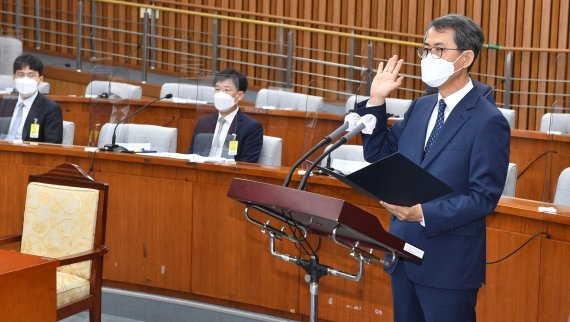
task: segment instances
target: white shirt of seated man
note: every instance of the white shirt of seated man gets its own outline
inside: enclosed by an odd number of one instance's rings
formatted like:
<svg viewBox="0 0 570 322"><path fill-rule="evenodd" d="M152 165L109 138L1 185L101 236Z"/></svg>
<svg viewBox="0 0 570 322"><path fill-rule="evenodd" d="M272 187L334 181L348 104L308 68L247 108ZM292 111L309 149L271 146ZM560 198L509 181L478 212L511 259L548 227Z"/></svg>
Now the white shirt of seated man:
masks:
<svg viewBox="0 0 570 322"><path fill-rule="evenodd" d="M223 150L225 139L229 132L231 124L236 116L239 109L238 103L244 98L245 94L243 91L239 91L233 79L219 80L215 85L214 104L219 113L210 151L209 157L221 157ZM235 129L233 129L233 134L235 135ZM232 156L231 150L229 155Z"/></svg>

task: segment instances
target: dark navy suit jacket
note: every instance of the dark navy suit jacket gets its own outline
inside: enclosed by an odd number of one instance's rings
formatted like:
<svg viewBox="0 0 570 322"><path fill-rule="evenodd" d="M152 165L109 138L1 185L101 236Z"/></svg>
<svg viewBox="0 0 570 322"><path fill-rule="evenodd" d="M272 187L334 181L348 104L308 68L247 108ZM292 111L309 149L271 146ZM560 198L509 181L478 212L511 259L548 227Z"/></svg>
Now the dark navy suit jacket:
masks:
<svg viewBox="0 0 570 322"><path fill-rule="evenodd" d="M38 93L32 105L25 121L22 133L22 141L28 141L54 143L61 143L63 134L63 121L61 109L59 105L42 94ZM3 122L0 126L0 133L4 135L8 133L10 123L9 119L12 115L18 100L17 96L13 97L8 97L3 99L0 108L0 113L3 118L6 118L7 122ZM31 124L36 120L40 126L38 138L31 138L30 135Z"/></svg>
<svg viewBox="0 0 570 322"><path fill-rule="evenodd" d="M223 147L222 157L228 158L228 150L229 142L233 139L235 133L235 138L238 142L238 147L237 154L233 157L237 161L254 163L258 161L263 143L263 129L261 123L240 111L238 111L229 128ZM208 156L211 148L212 141L218 118L218 113L214 113L198 120L195 128L193 134L191 145L188 153L193 154L198 154L204 156Z"/></svg>
<svg viewBox="0 0 570 322"><path fill-rule="evenodd" d="M394 265L403 265L410 280L424 286L449 289L479 288L485 279L486 225L485 216L493 212L504 188L509 158L510 132L508 123L496 107L482 97L480 89L475 86L456 106L446 120L439 135L424 160L423 153L428 123L437 99L437 94L421 97L412 103L404 118L388 129L386 124L385 105L366 108L366 102L360 103L357 108L358 114L374 114L377 118L377 126L371 135L363 135L365 160L372 162L398 151L452 188L453 192L443 197L422 204L425 221L425 228L417 222L400 221L391 215L390 232L425 251L421 265L403 260Z"/></svg>

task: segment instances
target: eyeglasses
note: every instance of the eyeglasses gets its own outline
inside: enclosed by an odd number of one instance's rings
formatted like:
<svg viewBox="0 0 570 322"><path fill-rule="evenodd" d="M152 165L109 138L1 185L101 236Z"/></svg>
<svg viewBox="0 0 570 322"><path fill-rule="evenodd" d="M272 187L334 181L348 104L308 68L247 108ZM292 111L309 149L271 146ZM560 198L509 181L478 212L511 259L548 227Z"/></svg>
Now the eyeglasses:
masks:
<svg viewBox="0 0 570 322"><path fill-rule="evenodd" d="M418 47L417 50L418 56L422 59L426 57L427 57L428 53L431 53L432 57L436 59L438 59L442 58L443 53L447 50L454 50L463 51L467 49L455 48L456 49L451 48L433 47Z"/></svg>

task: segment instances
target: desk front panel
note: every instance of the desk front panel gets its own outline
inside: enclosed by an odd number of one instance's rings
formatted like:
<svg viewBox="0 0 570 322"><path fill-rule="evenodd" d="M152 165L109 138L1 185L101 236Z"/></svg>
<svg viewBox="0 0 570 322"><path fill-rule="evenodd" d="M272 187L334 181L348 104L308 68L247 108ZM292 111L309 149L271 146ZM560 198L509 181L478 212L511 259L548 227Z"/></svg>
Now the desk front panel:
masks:
<svg viewBox="0 0 570 322"><path fill-rule="evenodd" d="M105 256L104 275L105 283L183 297L197 296L238 307L248 304L251 309L287 317L300 318L299 314L308 315L308 286L303 279L304 273L293 264L280 261L270 255L267 238L254 226L246 222L241 204L226 197L229 184L234 177L246 178L280 185L288 169L238 163L234 165L191 164L183 161L128 154L96 153L94 160L95 179L110 183L106 239L111 251ZM487 266L488 281L479 294L478 314L482 321L506 320L527 321L555 321L569 312L570 306L568 294L570 279L558 279L566 270L570 237L570 209L562 208L557 216L536 213L537 202L513 198L503 198L495 214L488 219L488 259L495 259L508 253L539 230L553 232L550 240L536 239L520 252L501 263ZM0 143L1 192L16 190L9 197L0 197L7 206L0 209L0 225L4 233L18 233L21 226L27 174L42 173L63 162L73 162L85 169L91 168L92 155L81 148L69 148L47 145L34 146ZM319 292L319 313L321 318L332 321L390 321L393 317L389 277L379 265L365 266L364 278L358 283L328 276L322 279ZM308 189L314 192L345 199L374 214L387 228L388 216L375 201L361 195L330 178L316 177L309 181ZM348 256L348 251L322 237L318 252L323 263L348 272L356 273L357 263ZM277 247L281 252L296 255L300 254L290 243L278 242ZM546 301L560 301L557 307ZM313 237L313 247L319 244ZM294 186L299 178L295 176Z"/></svg>

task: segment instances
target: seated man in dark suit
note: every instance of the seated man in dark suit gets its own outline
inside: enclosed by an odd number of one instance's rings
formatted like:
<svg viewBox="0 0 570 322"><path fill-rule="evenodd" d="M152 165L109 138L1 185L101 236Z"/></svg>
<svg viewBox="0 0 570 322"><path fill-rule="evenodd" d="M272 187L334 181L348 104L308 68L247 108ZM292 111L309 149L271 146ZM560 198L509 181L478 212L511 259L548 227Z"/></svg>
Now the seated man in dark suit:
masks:
<svg viewBox="0 0 570 322"><path fill-rule="evenodd" d="M232 69L226 69L216 75L214 79L215 92L214 97L214 105L219 112L199 119L194 130L189 153L212 157L221 157L243 162L257 162L260 154L263 142L263 129L261 123L240 111L238 104L244 97L247 89L247 80L243 74Z"/></svg>
<svg viewBox="0 0 570 322"><path fill-rule="evenodd" d="M0 139L56 143L62 143L63 126L62 112L60 106L56 103L50 100L38 91L38 86L43 82L43 64L39 58L26 54L16 58L13 65L14 79L15 88L18 93L18 97L7 97L3 99L0 105L0 115L5 122L0 122Z"/></svg>

